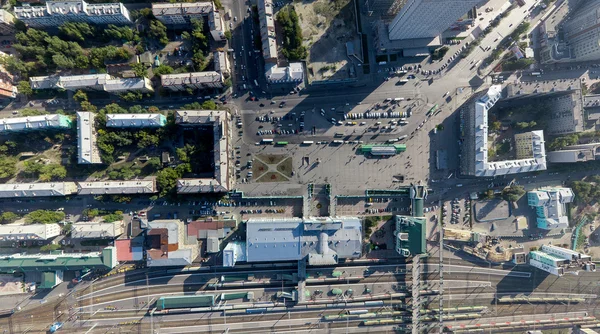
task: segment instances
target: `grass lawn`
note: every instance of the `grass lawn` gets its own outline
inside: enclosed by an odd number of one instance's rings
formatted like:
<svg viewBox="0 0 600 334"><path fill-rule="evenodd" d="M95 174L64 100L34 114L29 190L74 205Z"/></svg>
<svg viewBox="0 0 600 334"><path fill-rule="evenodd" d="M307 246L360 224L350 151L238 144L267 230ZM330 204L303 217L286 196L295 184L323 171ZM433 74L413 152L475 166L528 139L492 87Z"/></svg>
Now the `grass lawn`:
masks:
<svg viewBox="0 0 600 334"><path fill-rule="evenodd" d="M258 178L268 171L269 167L257 159L256 159L253 161L252 170L254 178Z"/></svg>
<svg viewBox="0 0 600 334"><path fill-rule="evenodd" d="M283 161L287 156L288 155L276 154L259 154L261 155L257 155L257 158L268 164L272 164L276 165Z"/></svg>
<svg viewBox="0 0 600 334"><path fill-rule="evenodd" d="M288 181L290 180L279 173L275 172L269 172L264 175L256 180L256 182L283 182Z"/></svg>
<svg viewBox="0 0 600 334"><path fill-rule="evenodd" d="M277 171L289 178L292 176L293 162L292 157L289 157L280 163L277 167Z"/></svg>

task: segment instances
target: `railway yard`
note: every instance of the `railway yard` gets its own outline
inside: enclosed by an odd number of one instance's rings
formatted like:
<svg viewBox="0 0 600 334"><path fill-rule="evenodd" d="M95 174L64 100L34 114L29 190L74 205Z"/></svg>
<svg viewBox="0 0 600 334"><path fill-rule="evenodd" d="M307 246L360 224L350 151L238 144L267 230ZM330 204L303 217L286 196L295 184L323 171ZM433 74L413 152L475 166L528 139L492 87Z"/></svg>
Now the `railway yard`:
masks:
<svg viewBox="0 0 600 334"><path fill-rule="evenodd" d="M431 258L418 265L420 281L416 289L412 283L416 267L411 263L351 263L334 268L328 267L307 269L305 279L298 280L298 268L289 264L268 265L222 270L217 274L209 268L151 271L137 270L81 283L70 293L30 309L25 308L11 316L0 320L0 326L12 333L43 332L43 320L64 322L70 333L249 333L294 331L372 333L403 331L417 325L422 330L439 328L440 316L443 320L443 330L464 333L482 329L488 332L502 332L532 328L545 329L581 325L593 328L600 325L596 319L598 284L593 273L582 273L572 278L560 278L523 266L511 268L489 267L473 267L471 262L449 258L444 261L441 281L439 261ZM418 313L419 324L413 324L414 312Z"/></svg>

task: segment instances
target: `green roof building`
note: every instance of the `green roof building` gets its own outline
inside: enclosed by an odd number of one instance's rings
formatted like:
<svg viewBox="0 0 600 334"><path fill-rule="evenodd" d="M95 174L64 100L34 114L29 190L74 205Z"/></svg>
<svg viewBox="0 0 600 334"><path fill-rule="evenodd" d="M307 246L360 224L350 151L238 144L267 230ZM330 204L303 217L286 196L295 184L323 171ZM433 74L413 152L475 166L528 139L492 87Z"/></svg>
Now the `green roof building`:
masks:
<svg viewBox="0 0 600 334"><path fill-rule="evenodd" d="M62 277L63 273L62 271L58 271L56 272L45 272L41 273L41 281L38 287L40 289L51 289L55 286L59 284L63 281Z"/></svg>
<svg viewBox="0 0 600 334"><path fill-rule="evenodd" d="M423 218L403 216L396 216L395 219L396 226L395 233L395 247L397 252L404 257L408 257L426 253L426 240L425 236L426 224L426 220Z"/></svg>
<svg viewBox="0 0 600 334"><path fill-rule="evenodd" d="M26 255L22 254L0 255L0 273L52 272L101 269L113 269L118 263L116 257L116 250L113 246L102 249L102 252L80 253L63 253L62 251L52 252L49 254L42 254Z"/></svg>

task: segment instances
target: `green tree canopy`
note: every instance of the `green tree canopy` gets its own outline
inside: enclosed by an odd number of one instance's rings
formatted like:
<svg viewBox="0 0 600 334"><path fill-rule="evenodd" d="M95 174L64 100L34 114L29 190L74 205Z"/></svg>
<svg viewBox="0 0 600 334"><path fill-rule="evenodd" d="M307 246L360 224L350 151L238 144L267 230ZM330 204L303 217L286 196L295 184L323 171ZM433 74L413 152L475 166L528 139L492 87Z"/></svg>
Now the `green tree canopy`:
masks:
<svg viewBox="0 0 600 334"><path fill-rule="evenodd" d="M34 223L49 224L53 223L57 223L64 220L65 216L64 212L55 211L47 210L37 210L27 214L25 217L25 222L29 224Z"/></svg>
<svg viewBox="0 0 600 334"><path fill-rule="evenodd" d="M20 216L13 212L8 211L4 211L0 216L0 220L2 224L12 223L14 222L20 218Z"/></svg>
<svg viewBox="0 0 600 334"><path fill-rule="evenodd" d="M524 187L519 185L513 185L502 190L502 198L510 202L515 202L519 200L525 193Z"/></svg>

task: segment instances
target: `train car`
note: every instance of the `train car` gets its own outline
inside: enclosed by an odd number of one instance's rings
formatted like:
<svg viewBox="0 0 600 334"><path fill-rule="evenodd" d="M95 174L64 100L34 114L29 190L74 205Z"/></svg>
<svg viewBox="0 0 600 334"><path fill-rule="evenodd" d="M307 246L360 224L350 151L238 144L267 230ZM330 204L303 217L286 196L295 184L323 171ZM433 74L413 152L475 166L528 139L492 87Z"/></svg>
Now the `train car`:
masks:
<svg viewBox="0 0 600 334"><path fill-rule="evenodd" d="M267 308L249 308L251 309L246 309L246 314L260 314L265 313L267 312Z"/></svg>
<svg viewBox="0 0 600 334"><path fill-rule="evenodd" d="M368 313L368 310L364 309L358 309L354 310L348 310L346 311L348 315L358 315Z"/></svg>
<svg viewBox="0 0 600 334"><path fill-rule="evenodd" d="M366 301L364 302L364 306L371 307L383 306L384 304L385 303L381 300L377 300L379 301Z"/></svg>
<svg viewBox="0 0 600 334"><path fill-rule="evenodd" d="M156 305L157 310L174 309L184 308L199 307L210 307L214 306L215 296L213 295L208 295L203 295L177 296L169 296L161 297L157 300Z"/></svg>

